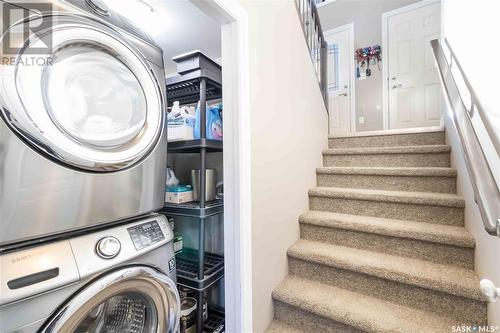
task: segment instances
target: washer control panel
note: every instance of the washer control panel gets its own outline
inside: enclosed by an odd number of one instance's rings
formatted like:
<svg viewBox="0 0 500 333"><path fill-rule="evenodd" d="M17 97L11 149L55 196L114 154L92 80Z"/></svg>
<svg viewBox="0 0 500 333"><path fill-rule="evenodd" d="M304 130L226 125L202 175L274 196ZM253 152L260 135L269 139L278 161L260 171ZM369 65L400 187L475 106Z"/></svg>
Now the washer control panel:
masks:
<svg viewBox="0 0 500 333"><path fill-rule="evenodd" d="M136 250L140 250L146 247L156 243L166 238L165 237L160 226L156 220L154 220L142 224L136 225L132 227L126 228L129 234L136 249Z"/></svg>
<svg viewBox="0 0 500 333"><path fill-rule="evenodd" d="M137 221L131 222L102 230L88 233L68 240L70 246L72 250L79 274L81 278L87 277L112 267L128 261L132 261L137 257L163 246L174 246L166 244L173 240L173 233L170 229L166 217L162 215L154 214Z"/></svg>

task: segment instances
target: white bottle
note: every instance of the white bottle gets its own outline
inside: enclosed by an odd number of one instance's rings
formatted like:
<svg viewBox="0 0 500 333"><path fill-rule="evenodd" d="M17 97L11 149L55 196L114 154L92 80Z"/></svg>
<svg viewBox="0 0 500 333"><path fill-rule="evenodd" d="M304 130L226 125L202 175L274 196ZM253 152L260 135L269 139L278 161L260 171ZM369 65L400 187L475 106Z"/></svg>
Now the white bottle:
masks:
<svg viewBox="0 0 500 333"><path fill-rule="evenodd" d="M190 109L184 106L181 109L179 101L174 101L170 112L167 119L168 129L168 141L193 140L193 129L194 125L195 117L189 113Z"/></svg>
<svg viewBox="0 0 500 333"><path fill-rule="evenodd" d="M179 116L181 112L180 104L179 101L174 101L174 102L168 117L171 118L173 117L174 118Z"/></svg>
<svg viewBox="0 0 500 333"><path fill-rule="evenodd" d="M166 174L166 185L167 187L180 185L179 184L179 180L176 177L171 167L167 167Z"/></svg>

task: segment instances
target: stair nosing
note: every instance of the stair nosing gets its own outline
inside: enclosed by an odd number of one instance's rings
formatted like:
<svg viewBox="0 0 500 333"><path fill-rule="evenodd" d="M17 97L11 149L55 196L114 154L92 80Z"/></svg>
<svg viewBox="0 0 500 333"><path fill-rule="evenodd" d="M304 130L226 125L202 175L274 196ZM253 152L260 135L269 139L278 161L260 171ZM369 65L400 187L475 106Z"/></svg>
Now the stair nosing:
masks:
<svg viewBox="0 0 500 333"><path fill-rule="evenodd" d="M447 145L418 145L416 146L408 146L374 147L352 148L332 148L323 150L323 155L370 155L393 154L426 154L443 153L447 153L451 152L451 146Z"/></svg>
<svg viewBox="0 0 500 333"><path fill-rule="evenodd" d="M316 169L316 174L333 175L354 175L377 176L393 176L416 177L444 177L455 178L457 175L457 171L455 168L437 167L320 167Z"/></svg>
<svg viewBox="0 0 500 333"><path fill-rule="evenodd" d="M355 312L349 307L343 307L339 312L339 308L327 306L326 307L326 312L324 303L316 304L306 297L301 293L293 293L293 295L289 295L287 288L290 289L290 285L297 284L297 281L308 284L309 288L304 288L306 293L310 292L310 287L320 287L327 297L327 299L335 299L340 292L342 298L357 299L357 305L366 306L367 302L372 302L372 304L368 304L369 307L375 305L377 309L381 307L385 307L399 317L400 312L410 312L413 318L417 313L419 317L424 316L427 320L419 322L427 324L429 320L440 322L445 320L451 323L453 320L449 318L438 316L432 313L414 309L402 305L398 305L387 301L360 294L352 291L305 279L291 275L288 275L282 283L272 291L272 297L273 299L304 311L360 330L372 332L387 332L387 327L382 326L379 320L374 321L370 318L366 318L364 310ZM410 319L406 322L411 323Z"/></svg>
<svg viewBox="0 0 500 333"><path fill-rule="evenodd" d="M383 236L398 238L411 239L426 242L464 248L475 249L475 240L464 227L431 223L400 220L367 216L318 211L309 211L299 216L299 223L314 226L352 231L369 234L375 234ZM450 235L449 231L463 229L462 235ZM412 230L406 229L400 225L410 226ZM441 228L442 232L433 232L433 230L440 230ZM377 223L370 223L366 220L370 220ZM320 219L319 215L323 215Z"/></svg>
<svg viewBox="0 0 500 333"><path fill-rule="evenodd" d="M341 269L368 275L404 284L411 285L426 289L434 290L461 297L463 297L477 301L483 301L479 288L479 281L473 270L463 268L455 266L432 263L427 261L354 248L301 239L291 246L287 251L287 255L294 258ZM402 269L398 270L388 264L392 264L396 263L402 267L408 268L407 264L419 264L428 269L434 268L440 271L454 271L461 274L458 280L448 279L445 284L442 277L438 280L428 275L426 276L421 272L412 275ZM465 274L474 274L474 279L477 279L477 287L471 288L463 283ZM378 257L378 262L383 264L378 266L373 262L363 264L362 259L370 256ZM315 253L311 246L320 246L329 250L328 254ZM338 254L343 250L348 251L351 256L354 255L357 262L353 262L352 258L346 259ZM334 261L336 255L337 261Z"/></svg>
<svg viewBox="0 0 500 333"><path fill-rule="evenodd" d="M386 130L364 131L346 134L334 135L329 135L327 139L338 139L353 138L376 137L390 136L405 135L417 135L421 134L422 135L434 133L445 133L445 128L439 126L435 128L408 129Z"/></svg>
<svg viewBox="0 0 500 333"><path fill-rule="evenodd" d="M421 192L399 191L364 189L345 188L337 187L324 187L316 187L309 189L308 193L309 197L342 198L350 200L355 200L381 202L399 203L404 204L411 204L427 206L436 206L456 208L465 208L465 203L464 199L455 194L443 193Z"/></svg>

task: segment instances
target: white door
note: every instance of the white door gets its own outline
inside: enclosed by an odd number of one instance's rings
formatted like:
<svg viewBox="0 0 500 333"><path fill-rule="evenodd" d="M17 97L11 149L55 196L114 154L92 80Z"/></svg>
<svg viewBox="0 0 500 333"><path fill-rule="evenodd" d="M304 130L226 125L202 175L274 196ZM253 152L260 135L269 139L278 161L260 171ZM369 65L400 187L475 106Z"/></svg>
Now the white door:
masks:
<svg viewBox="0 0 500 333"><path fill-rule="evenodd" d="M351 126L352 110L354 106L351 97L351 93L354 87L353 76L353 64L352 27L348 27L336 29L325 34L325 39L328 44L328 84L329 106L329 123L330 135L343 134L351 132Z"/></svg>
<svg viewBox="0 0 500 333"><path fill-rule="evenodd" d="M439 2L388 17L388 69L389 125L391 129L436 126L441 124L441 91L439 79L432 53L430 41L440 37L440 3Z"/></svg>

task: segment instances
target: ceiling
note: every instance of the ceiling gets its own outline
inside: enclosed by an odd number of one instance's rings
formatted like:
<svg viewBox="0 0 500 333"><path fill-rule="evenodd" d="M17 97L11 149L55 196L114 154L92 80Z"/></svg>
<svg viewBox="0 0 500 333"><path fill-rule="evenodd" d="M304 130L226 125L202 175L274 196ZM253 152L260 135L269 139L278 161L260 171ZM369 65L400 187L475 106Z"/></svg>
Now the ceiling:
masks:
<svg viewBox="0 0 500 333"><path fill-rule="evenodd" d="M200 50L215 61L221 57L221 29L220 24L201 11L188 0L104 0L111 8L135 22L142 29L146 32L163 48L166 71L167 74L176 73L176 65L170 58L180 54L195 50Z"/></svg>

